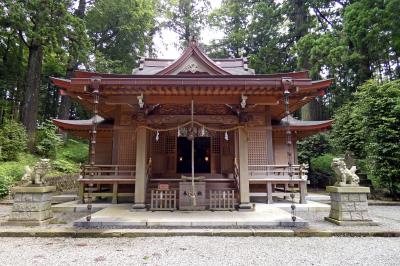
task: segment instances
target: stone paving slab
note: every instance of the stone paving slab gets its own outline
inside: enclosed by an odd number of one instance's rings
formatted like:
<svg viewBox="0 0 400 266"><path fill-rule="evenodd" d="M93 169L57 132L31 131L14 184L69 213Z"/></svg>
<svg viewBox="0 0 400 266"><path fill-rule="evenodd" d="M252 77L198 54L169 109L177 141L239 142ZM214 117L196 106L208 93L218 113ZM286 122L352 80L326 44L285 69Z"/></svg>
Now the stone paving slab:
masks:
<svg viewBox="0 0 400 266"><path fill-rule="evenodd" d="M308 226L308 222L300 218L293 222L290 213L272 205L260 204L255 204L255 211L246 212L228 211L178 211L174 212L164 211L133 212L131 204L120 204L110 206L93 214L90 222L86 222L86 218L82 218L74 222L74 225L80 227L111 227L115 228L144 227L276 227L283 226L304 227Z"/></svg>

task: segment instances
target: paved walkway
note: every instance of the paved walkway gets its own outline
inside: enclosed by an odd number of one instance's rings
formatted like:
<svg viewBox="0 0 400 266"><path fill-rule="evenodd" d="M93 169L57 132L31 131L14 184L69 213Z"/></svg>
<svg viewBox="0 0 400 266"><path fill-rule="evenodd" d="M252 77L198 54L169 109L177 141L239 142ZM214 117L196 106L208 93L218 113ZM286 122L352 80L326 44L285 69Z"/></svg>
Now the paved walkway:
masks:
<svg viewBox="0 0 400 266"><path fill-rule="evenodd" d="M266 238L252 237L239 238L179 237L167 237L165 238L98 238L92 239L56 238L0 238L1 247L0 251L1 265L5 266L32 265L152 265L188 265L192 266L203 265L340 265L398 265L400 258L400 238Z"/></svg>
<svg viewBox="0 0 400 266"><path fill-rule="evenodd" d="M85 227L104 227L123 228L146 227L275 227L284 226L305 227L309 224L304 220L299 218L293 223L290 213L281 209L277 206L265 204L255 204L255 210L242 212L238 211L178 211L174 212L164 211L133 212L131 204L121 204L110 206L93 214L90 222L87 222L85 218L80 219L74 222L74 226Z"/></svg>

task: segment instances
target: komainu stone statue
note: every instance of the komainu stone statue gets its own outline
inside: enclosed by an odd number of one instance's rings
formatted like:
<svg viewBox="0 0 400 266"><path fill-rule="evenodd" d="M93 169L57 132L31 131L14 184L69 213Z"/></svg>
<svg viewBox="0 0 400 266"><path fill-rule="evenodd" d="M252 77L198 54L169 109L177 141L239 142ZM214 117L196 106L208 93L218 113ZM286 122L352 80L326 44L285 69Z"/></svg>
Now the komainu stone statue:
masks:
<svg viewBox="0 0 400 266"><path fill-rule="evenodd" d="M27 181L29 181L29 184L36 185L43 185L44 183L44 178L46 174L50 171L50 160L48 159L42 159L31 169L29 166L25 166L25 172L22 178L22 180Z"/></svg>
<svg viewBox="0 0 400 266"><path fill-rule="evenodd" d="M355 174L356 170L356 166L352 165L350 169L347 167L345 162L343 158L334 158L332 162L331 166L334 171L336 175L336 181L335 186L359 186L359 177Z"/></svg>

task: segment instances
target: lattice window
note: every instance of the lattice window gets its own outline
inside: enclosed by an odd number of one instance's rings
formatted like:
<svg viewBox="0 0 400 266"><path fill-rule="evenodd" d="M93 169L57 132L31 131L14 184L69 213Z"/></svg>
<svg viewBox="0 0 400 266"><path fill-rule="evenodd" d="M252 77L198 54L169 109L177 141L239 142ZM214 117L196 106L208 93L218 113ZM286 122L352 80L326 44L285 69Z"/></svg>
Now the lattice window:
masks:
<svg viewBox="0 0 400 266"><path fill-rule="evenodd" d="M165 145L165 150L167 154L175 154L176 146L176 140L177 138L175 134L169 134L166 136Z"/></svg>
<svg viewBox="0 0 400 266"><path fill-rule="evenodd" d="M135 143L136 138L136 134L131 131L122 131L118 132L118 164L123 165L133 165L135 164L136 156L136 147Z"/></svg>
<svg viewBox="0 0 400 266"><path fill-rule="evenodd" d="M156 138L157 132L152 132L151 135L151 142L152 152L153 154L157 153L158 154L165 153L165 145L166 133L164 132L159 132L159 138L157 142Z"/></svg>
<svg viewBox="0 0 400 266"><path fill-rule="evenodd" d="M234 132L230 131L232 132L228 132L228 140L225 139L225 134L224 132L220 133L221 135L220 139L221 153L223 155L232 155L235 153L234 146Z"/></svg>
<svg viewBox="0 0 400 266"><path fill-rule="evenodd" d="M248 153L248 158L249 170L258 170L258 166L267 165L267 153L266 130L249 130Z"/></svg>
<svg viewBox="0 0 400 266"><path fill-rule="evenodd" d="M217 154L219 154L221 150L221 144L220 135L221 134L218 133L214 134L211 138L211 145L212 153Z"/></svg>

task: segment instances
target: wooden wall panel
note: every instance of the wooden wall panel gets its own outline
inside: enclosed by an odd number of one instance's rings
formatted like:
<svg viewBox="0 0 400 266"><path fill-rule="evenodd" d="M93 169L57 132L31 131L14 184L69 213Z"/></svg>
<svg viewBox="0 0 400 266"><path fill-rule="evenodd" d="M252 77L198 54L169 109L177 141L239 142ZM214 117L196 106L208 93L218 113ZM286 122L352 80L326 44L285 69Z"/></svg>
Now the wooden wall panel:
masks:
<svg viewBox="0 0 400 266"><path fill-rule="evenodd" d="M117 156L117 160L116 160L118 165L135 165L136 163L136 133L133 129L127 130L129 129L119 130L116 132L118 140L118 145L116 146L117 150L116 152Z"/></svg>
<svg viewBox="0 0 400 266"><path fill-rule="evenodd" d="M96 152L95 160L96 164L104 164L109 165L107 164L112 164L112 149L113 147L112 142L112 138L111 136L107 138L98 138L97 137L95 150Z"/></svg>
<svg viewBox="0 0 400 266"><path fill-rule="evenodd" d="M273 138L274 154L275 164L282 164L287 165L288 163L286 139L286 135L284 131L280 132L274 132L273 134ZM293 147L292 145L293 162L297 164L297 152L296 141L294 137L292 139Z"/></svg>
<svg viewBox="0 0 400 266"><path fill-rule="evenodd" d="M235 150L235 141L234 132L232 131L228 133L229 140L226 140L224 136L225 133L222 133L221 140L221 173L226 174L233 173L234 166Z"/></svg>

